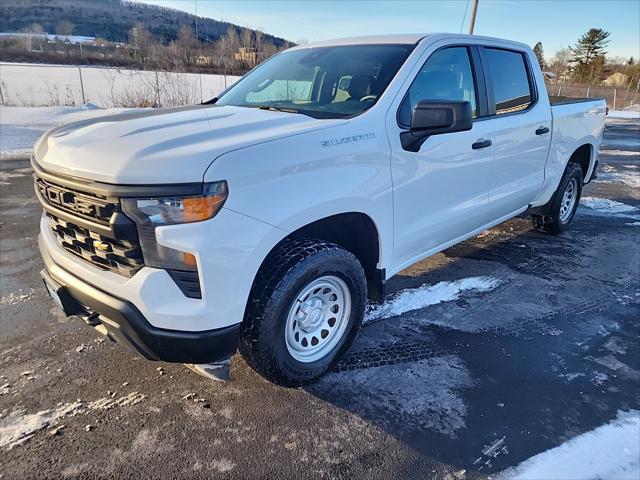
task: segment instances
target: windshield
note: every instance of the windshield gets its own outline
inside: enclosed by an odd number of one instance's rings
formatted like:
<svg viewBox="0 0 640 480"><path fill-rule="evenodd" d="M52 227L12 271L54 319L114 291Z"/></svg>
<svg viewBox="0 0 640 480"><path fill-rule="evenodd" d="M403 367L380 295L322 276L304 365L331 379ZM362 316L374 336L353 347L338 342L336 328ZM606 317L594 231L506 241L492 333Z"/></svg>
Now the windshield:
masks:
<svg viewBox="0 0 640 480"><path fill-rule="evenodd" d="M216 105L223 105L276 109L301 113L317 118L342 118L356 115L370 108L378 99L414 47L413 45L349 45L343 46L319 47L288 51L275 56L249 73L229 89L216 101Z"/></svg>

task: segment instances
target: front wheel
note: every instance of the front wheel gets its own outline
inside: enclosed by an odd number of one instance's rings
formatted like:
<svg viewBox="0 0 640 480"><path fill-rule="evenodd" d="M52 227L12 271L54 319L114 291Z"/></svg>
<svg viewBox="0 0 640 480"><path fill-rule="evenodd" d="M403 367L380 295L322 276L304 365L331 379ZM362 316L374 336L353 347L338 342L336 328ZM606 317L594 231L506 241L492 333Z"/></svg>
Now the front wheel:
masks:
<svg viewBox="0 0 640 480"><path fill-rule="evenodd" d="M271 254L259 272L253 287L242 329L240 343L240 352L251 367L268 380L286 386L296 386L312 382L329 370L352 343L360 327L366 304L367 285L364 271L359 261L354 255L337 245L317 240L304 239L287 241Z"/></svg>
<svg viewBox="0 0 640 480"><path fill-rule="evenodd" d="M566 230L573 220L581 197L583 181L583 176L581 167L575 163L569 163L566 168L557 190L548 205L548 214L543 216L537 215L532 215L532 219L534 227L544 232L556 235Z"/></svg>

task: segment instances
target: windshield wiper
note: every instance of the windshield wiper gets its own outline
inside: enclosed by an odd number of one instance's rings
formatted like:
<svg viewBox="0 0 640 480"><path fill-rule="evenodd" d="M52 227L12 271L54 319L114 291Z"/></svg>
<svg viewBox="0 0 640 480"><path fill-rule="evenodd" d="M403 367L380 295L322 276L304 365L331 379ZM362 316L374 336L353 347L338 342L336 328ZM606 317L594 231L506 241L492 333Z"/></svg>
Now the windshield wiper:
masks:
<svg viewBox="0 0 640 480"><path fill-rule="evenodd" d="M276 106L272 105L260 105L256 107L256 108L264 110L268 110L279 111L289 113L300 113L300 111L294 108Z"/></svg>

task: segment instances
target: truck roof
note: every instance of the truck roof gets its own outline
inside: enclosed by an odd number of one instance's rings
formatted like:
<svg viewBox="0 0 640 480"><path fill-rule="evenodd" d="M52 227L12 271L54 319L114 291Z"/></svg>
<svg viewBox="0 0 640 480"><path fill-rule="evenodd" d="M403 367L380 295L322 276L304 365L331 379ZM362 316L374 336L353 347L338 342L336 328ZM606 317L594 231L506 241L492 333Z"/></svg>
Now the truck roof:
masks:
<svg viewBox="0 0 640 480"><path fill-rule="evenodd" d="M422 33L420 34L416 33L414 34L393 34L381 35L359 36L344 38L324 40L302 45L293 48L302 48L326 46L349 45L376 44L415 44L423 38L429 35Z"/></svg>
<svg viewBox="0 0 640 480"><path fill-rule="evenodd" d="M515 41L499 38L474 35L451 33L409 33L407 34L391 34L381 35L359 36L344 38L325 40L311 43L294 47L293 49L346 45L387 44L415 44L428 37L454 38L472 38L477 41L487 40L508 43L522 47L526 47L526 45Z"/></svg>

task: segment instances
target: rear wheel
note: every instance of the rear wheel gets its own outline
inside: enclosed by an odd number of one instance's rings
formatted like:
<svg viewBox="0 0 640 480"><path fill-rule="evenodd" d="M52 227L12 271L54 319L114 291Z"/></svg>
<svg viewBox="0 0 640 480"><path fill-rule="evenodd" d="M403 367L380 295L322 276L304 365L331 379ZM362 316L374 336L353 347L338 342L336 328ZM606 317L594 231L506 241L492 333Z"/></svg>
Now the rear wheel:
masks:
<svg viewBox="0 0 640 480"><path fill-rule="evenodd" d="M562 178L558 187L548 206L548 211L547 215L532 215L532 219L534 227L547 233L554 234L558 234L566 230L573 220L581 197L583 181L583 176L581 167L575 163L569 163L566 168Z"/></svg>
<svg viewBox="0 0 640 480"><path fill-rule="evenodd" d="M337 245L317 240L302 239L285 242L271 255L259 272L253 287L242 330L240 342L240 352L251 367L268 380L286 386L296 386L311 382L327 372L352 343L360 327L366 303L367 286L364 272L360 263L354 255Z"/></svg>

